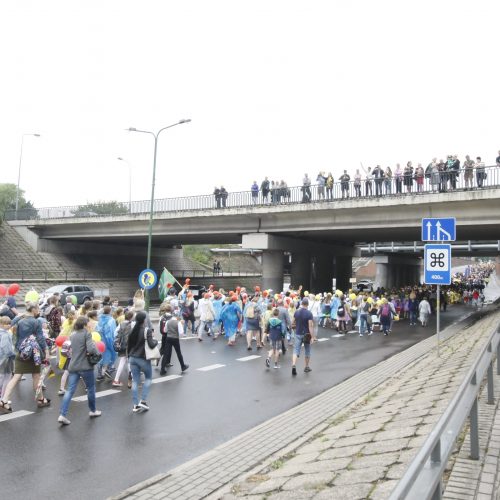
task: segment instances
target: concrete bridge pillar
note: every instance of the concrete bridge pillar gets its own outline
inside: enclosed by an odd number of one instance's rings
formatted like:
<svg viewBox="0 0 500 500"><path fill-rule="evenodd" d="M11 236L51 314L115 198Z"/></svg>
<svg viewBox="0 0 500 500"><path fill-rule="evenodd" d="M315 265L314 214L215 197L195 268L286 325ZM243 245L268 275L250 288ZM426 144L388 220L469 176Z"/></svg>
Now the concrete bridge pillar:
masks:
<svg viewBox="0 0 500 500"><path fill-rule="evenodd" d="M311 257L310 253L306 252L292 252L291 271L291 285L297 289L301 284L304 290L309 290L311 286Z"/></svg>
<svg viewBox="0 0 500 500"><path fill-rule="evenodd" d="M403 286L417 284L420 280L420 261L416 256L412 255L390 254L392 255L376 255L374 258L376 265L376 275L374 284L375 288L379 287L383 287L387 289L396 288Z"/></svg>
<svg viewBox="0 0 500 500"><path fill-rule="evenodd" d="M283 251L277 250L263 250L262 255L262 287L265 289L271 289L275 292L279 292L283 290L284 277L283 260Z"/></svg>
<svg viewBox="0 0 500 500"><path fill-rule="evenodd" d="M351 288L350 279L352 276L352 256L340 255L335 255L334 260L334 271L333 275L336 279L336 288L343 291L344 293ZM330 290L331 286L332 280L330 279Z"/></svg>

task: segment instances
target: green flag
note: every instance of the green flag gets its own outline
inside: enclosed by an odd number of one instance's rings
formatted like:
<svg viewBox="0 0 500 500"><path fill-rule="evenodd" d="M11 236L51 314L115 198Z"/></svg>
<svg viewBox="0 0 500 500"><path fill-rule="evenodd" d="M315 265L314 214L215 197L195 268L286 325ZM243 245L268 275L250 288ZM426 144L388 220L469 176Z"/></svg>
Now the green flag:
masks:
<svg viewBox="0 0 500 500"><path fill-rule="evenodd" d="M164 268L162 273L160 277L158 286L160 301L164 301L168 293L168 289L167 285L173 286L174 283L178 283L174 276L165 268Z"/></svg>

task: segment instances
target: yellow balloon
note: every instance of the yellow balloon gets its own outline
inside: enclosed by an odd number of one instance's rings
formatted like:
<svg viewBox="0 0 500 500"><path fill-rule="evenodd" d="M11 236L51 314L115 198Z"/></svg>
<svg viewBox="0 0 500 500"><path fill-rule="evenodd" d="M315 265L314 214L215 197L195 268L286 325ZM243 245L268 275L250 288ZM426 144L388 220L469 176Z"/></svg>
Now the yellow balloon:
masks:
<svg viewBox="0 0 500 500"><path fill-rule="evenodd" d="M335 293L337 297L339 297L343 295L343 292L340 290L336 290Z"/></svg>
<svg viewBox="0 0 500 500"><path fill-rule="evenodd" d="M28 291L25 296L25 303L31 302L32 303L38 303L39 299L39 294L36 290L32 289L33 290Z"/></svg>
<svg viewBox="0 0 500 500"><path fill-rule="evenodd" d="M376 305L379 306L382 304L382 300L378 299L380 300L377 300Z"/></svg>
<svg viewBox="0 0 500 500"><path fill-rule="evenodd" d="M372 297L368 297L366 301L370 304L374 304L372 303L374 302Z"/></svg>
<svg viewBox="0 0 500 500"><path fill-rule="evenodd" d="M352 293L349 295L350 300L353 301L356 299L356 294Z"/></svg>
<svg viewBox="0 0 500 500"><path fill-rule="evenodd" d="M91 334L93 342L97 342L101 341L101 337L99 333L97 332L92 332Z"/></svg>
<svg viewBox="0 0 500 500"><path fill-rule="evenodd" d="M304 294L305 297L308 297L309 296L309 292L307 291L305 291Z"/></svg>

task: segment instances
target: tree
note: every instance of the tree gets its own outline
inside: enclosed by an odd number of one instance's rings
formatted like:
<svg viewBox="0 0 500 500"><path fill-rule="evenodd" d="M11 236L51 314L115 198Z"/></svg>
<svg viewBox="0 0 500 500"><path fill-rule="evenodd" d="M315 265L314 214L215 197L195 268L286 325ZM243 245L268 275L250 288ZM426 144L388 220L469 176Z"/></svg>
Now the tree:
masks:
<svg viewBox="0 0 500 500"><path fill-rule="evenodd" d="M0 183L0 216L3 220L6 210L15 210L17 189L17 185L10 183ZM34 209L33 204L25 199L24 192L23 190L20 190L19 195L19 210Z"/></svg>
<svg viewBox="0 0 500 500"><path fill-rule="evenodd" d="M103 201L99 201L94 203L88 203L84 205L80 205L77 209L71 212L76 216L108 215L121 215L129 213L129 209L127 205L116 201L105 202Z"/></svg>

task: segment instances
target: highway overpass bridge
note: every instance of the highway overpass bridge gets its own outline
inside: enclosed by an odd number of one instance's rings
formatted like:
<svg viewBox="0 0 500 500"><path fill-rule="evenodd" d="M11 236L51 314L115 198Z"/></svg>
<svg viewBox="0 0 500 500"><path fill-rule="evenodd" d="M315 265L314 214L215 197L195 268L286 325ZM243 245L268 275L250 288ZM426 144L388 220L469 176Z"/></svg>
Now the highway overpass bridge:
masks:
<svg viewBox="0 0 500 500"><path fill-rule="evenodd" d="M300 202L275 205L238 206L233 208L204 208L155 212L153 224L153 245L157 250L187 244L213 244L238 243L247 248L261 249L263 253L263 287L279 289L283 281L283 251L292 253L292 284L302 283L316 290L330 289L334 276L340 288L346 288L351 274L351 258L359 254L358 245L376 242L420 242L421 219L429 217L457 217L457 239L461 241L495 241L500 239L500 187L489 187L480 190L427 193L327 201ZM40 218L29 220L13 220L9 222L36 250L54 252L99 252L101 248L145 246L148 232L149 213L142 212L104 216L83 216ZM385 262L387 276L398 274L393 283L418 282L418 259L415 254L402 252L397 258L393 256ZM492 249L492 255L499 253Z"/></svg>

